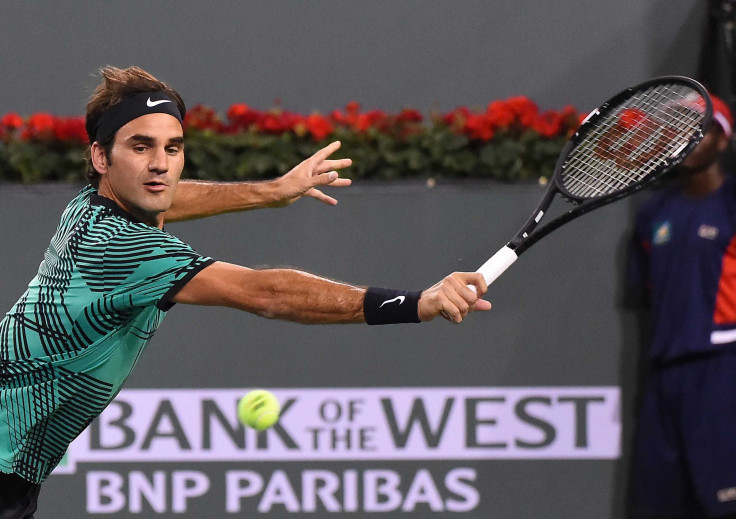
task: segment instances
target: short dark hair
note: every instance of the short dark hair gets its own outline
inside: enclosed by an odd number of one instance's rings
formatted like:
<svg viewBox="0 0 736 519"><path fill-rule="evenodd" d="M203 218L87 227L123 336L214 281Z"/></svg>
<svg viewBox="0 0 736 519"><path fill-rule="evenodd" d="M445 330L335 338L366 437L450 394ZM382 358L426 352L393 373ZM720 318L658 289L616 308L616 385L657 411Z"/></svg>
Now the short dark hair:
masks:
<svg viewBox="0 0 736 519"><path fill-rule="evenodd" d="M180 95L167 84L161 81L142 69L134 66L123 69L107 66L100 69L101 82L92 94L87 104L86 113L86 127L94 127L104 112L124 99L140 92L162 92L176 103L181 114L186 113L186 107ZM86 178L92 186L99 187L100 175L95 169L91 159L91 145L86 152ZM114 134L103 142L97 141L104 151L109 163L111 163L110 153L115 138ZM94 136L90 136L91 141Z"/></svg>

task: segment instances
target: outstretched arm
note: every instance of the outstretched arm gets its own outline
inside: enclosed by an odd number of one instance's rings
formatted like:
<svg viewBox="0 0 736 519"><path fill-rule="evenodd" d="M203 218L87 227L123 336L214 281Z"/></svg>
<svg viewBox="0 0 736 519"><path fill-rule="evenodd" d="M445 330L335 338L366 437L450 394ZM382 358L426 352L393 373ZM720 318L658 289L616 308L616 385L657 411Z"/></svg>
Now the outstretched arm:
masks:
<svg viewBox="0 0 736 519"><path fill-rule="evenodd" d="M353 163L350 159L328 159L340 146L340 142L333 142L304 161L283 176L271 181L259 182L229 182L181 181L177 187L171 207L164 213L164 222L170 222L201 218L231 212L272 207L286 207L303 196L309 196L330 205L337 205L337 200L323 193L318 187L323 186L343 187L351 185L351 180L339 177L338 170L348 167Z"/></svg>
<svg viewBox="0 0 736 519"><path fill-rule="evenodd" d="M367 289L331 280L296 270L283 269L256 270L222 262L215 262L198 273L174 296L173 301L179 303L232 307L266 317L293 321L306 324L331 323L355 323L366 322L362 306ZM488 290L483 277L477 273L454 273L422 293L418 303L417 313L420 320L429 321L440 315L453 322L459 323L473 310L490 310L491 304L478 298ZM468 288L468 284L475 285L478 294Z"/></svg>

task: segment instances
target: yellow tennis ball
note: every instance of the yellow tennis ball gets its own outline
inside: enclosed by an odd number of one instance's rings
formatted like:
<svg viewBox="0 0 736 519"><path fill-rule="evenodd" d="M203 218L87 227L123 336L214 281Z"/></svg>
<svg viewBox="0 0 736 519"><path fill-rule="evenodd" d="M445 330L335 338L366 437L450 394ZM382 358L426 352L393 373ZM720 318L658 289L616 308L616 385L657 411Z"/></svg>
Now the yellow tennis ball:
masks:
<svg viewBox="0 0 736 519"><path fill-rule="evenodd" d="M259 431L265 430L275 424L278 420L281 408L279 403L274 394L266 390L259 389L251 391L241 398L238 404L238 418L242 423Z"/></svg>

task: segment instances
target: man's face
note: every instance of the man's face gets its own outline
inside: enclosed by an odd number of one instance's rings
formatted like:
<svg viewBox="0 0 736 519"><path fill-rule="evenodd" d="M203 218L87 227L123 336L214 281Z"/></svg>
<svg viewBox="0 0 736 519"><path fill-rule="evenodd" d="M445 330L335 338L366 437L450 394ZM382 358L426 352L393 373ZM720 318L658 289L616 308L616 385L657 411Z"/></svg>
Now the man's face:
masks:
<svg viewBox="0 0 736 519"><path fill-rule="evenodd" d="M117 131L108 162L101 147L93 145L93 158L97 170L101 175L99 189L99 194L115 201L119 206L138 219L150 225L161 227L163 223L163 213L171 206L175 190L184 166L184 146L182 126L176 118L167 114L155 113L142 116L131 121Z"/></svg>
<svg viewBox="0 0 736 519"><path fill-rule="evenodd" d="M720 128L714 122L708 131L707 131L702 140L680 165L685 171L696 173L704 170L717 161L728 146L728 139Z"/></svg>

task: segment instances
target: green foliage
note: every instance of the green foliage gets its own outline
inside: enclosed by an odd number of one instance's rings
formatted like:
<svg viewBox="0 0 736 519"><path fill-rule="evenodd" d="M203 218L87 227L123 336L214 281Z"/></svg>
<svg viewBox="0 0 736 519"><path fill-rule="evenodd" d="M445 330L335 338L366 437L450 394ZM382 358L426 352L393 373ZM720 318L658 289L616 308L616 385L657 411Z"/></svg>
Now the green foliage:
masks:
<svg viewBox="0 0 736 519"><path fill-rule="evenodd" d="M518 96L504 101L494 101L484 110L474 112L466 108L459 108L446 114L433 114L429 122L416 110L403 110L397 115L374 110L362 113L357 103L347 104L345 112L336 109L328 116L313 114L306 116L277 109L261 112L242 104L232 105L225 121L212 109L198 105L188 112L184 124L186 137L184 178L207 180L262 180L280 176L330 142L340 140L343 146L334 157L350 157L354 164L341 174L352 179L388 180L411 178L463 179L480 178L509 182L534 180L549 175L567 138L576 128L580 118L574 108L566 107L560 112L542 112L527 98ZM86 143L83 118L60 118L44 113L34 114L25 119L13 112L0 119L0 183L76 182L84 180Z"/></svg>
<svg viewBox="0 0 736 519"><path fill-rule="evenodd" d="M543 138L531 131L519 139L499 136L488 142L473 141L462 135L454 134L446 129L431 128L424 132L399 140L377 131L369 130L361 134L338 130L327 139L317 142L307 136L299 138L292 134L270 135L253 132L235 135L222 135L209 131L189 130L186 139L186 178L225 180L269 179L282 174L333 140L341 140L342 146L335 156L352 158L354 164L341 174L352 179L386 180L413 178L484 178L508 182L532 180L549 175L554 168L557 157L565 142L566 137Z"/></svg>
<svg viewBox="0 0 736 519"><path fill-rule="evenodd" d="M75 143L60 141L34 141L18 139L14 140L0 141L0 181L27 184L58 181L67 182L78 182L84 179L85 163L85 147Z"/></svg>

